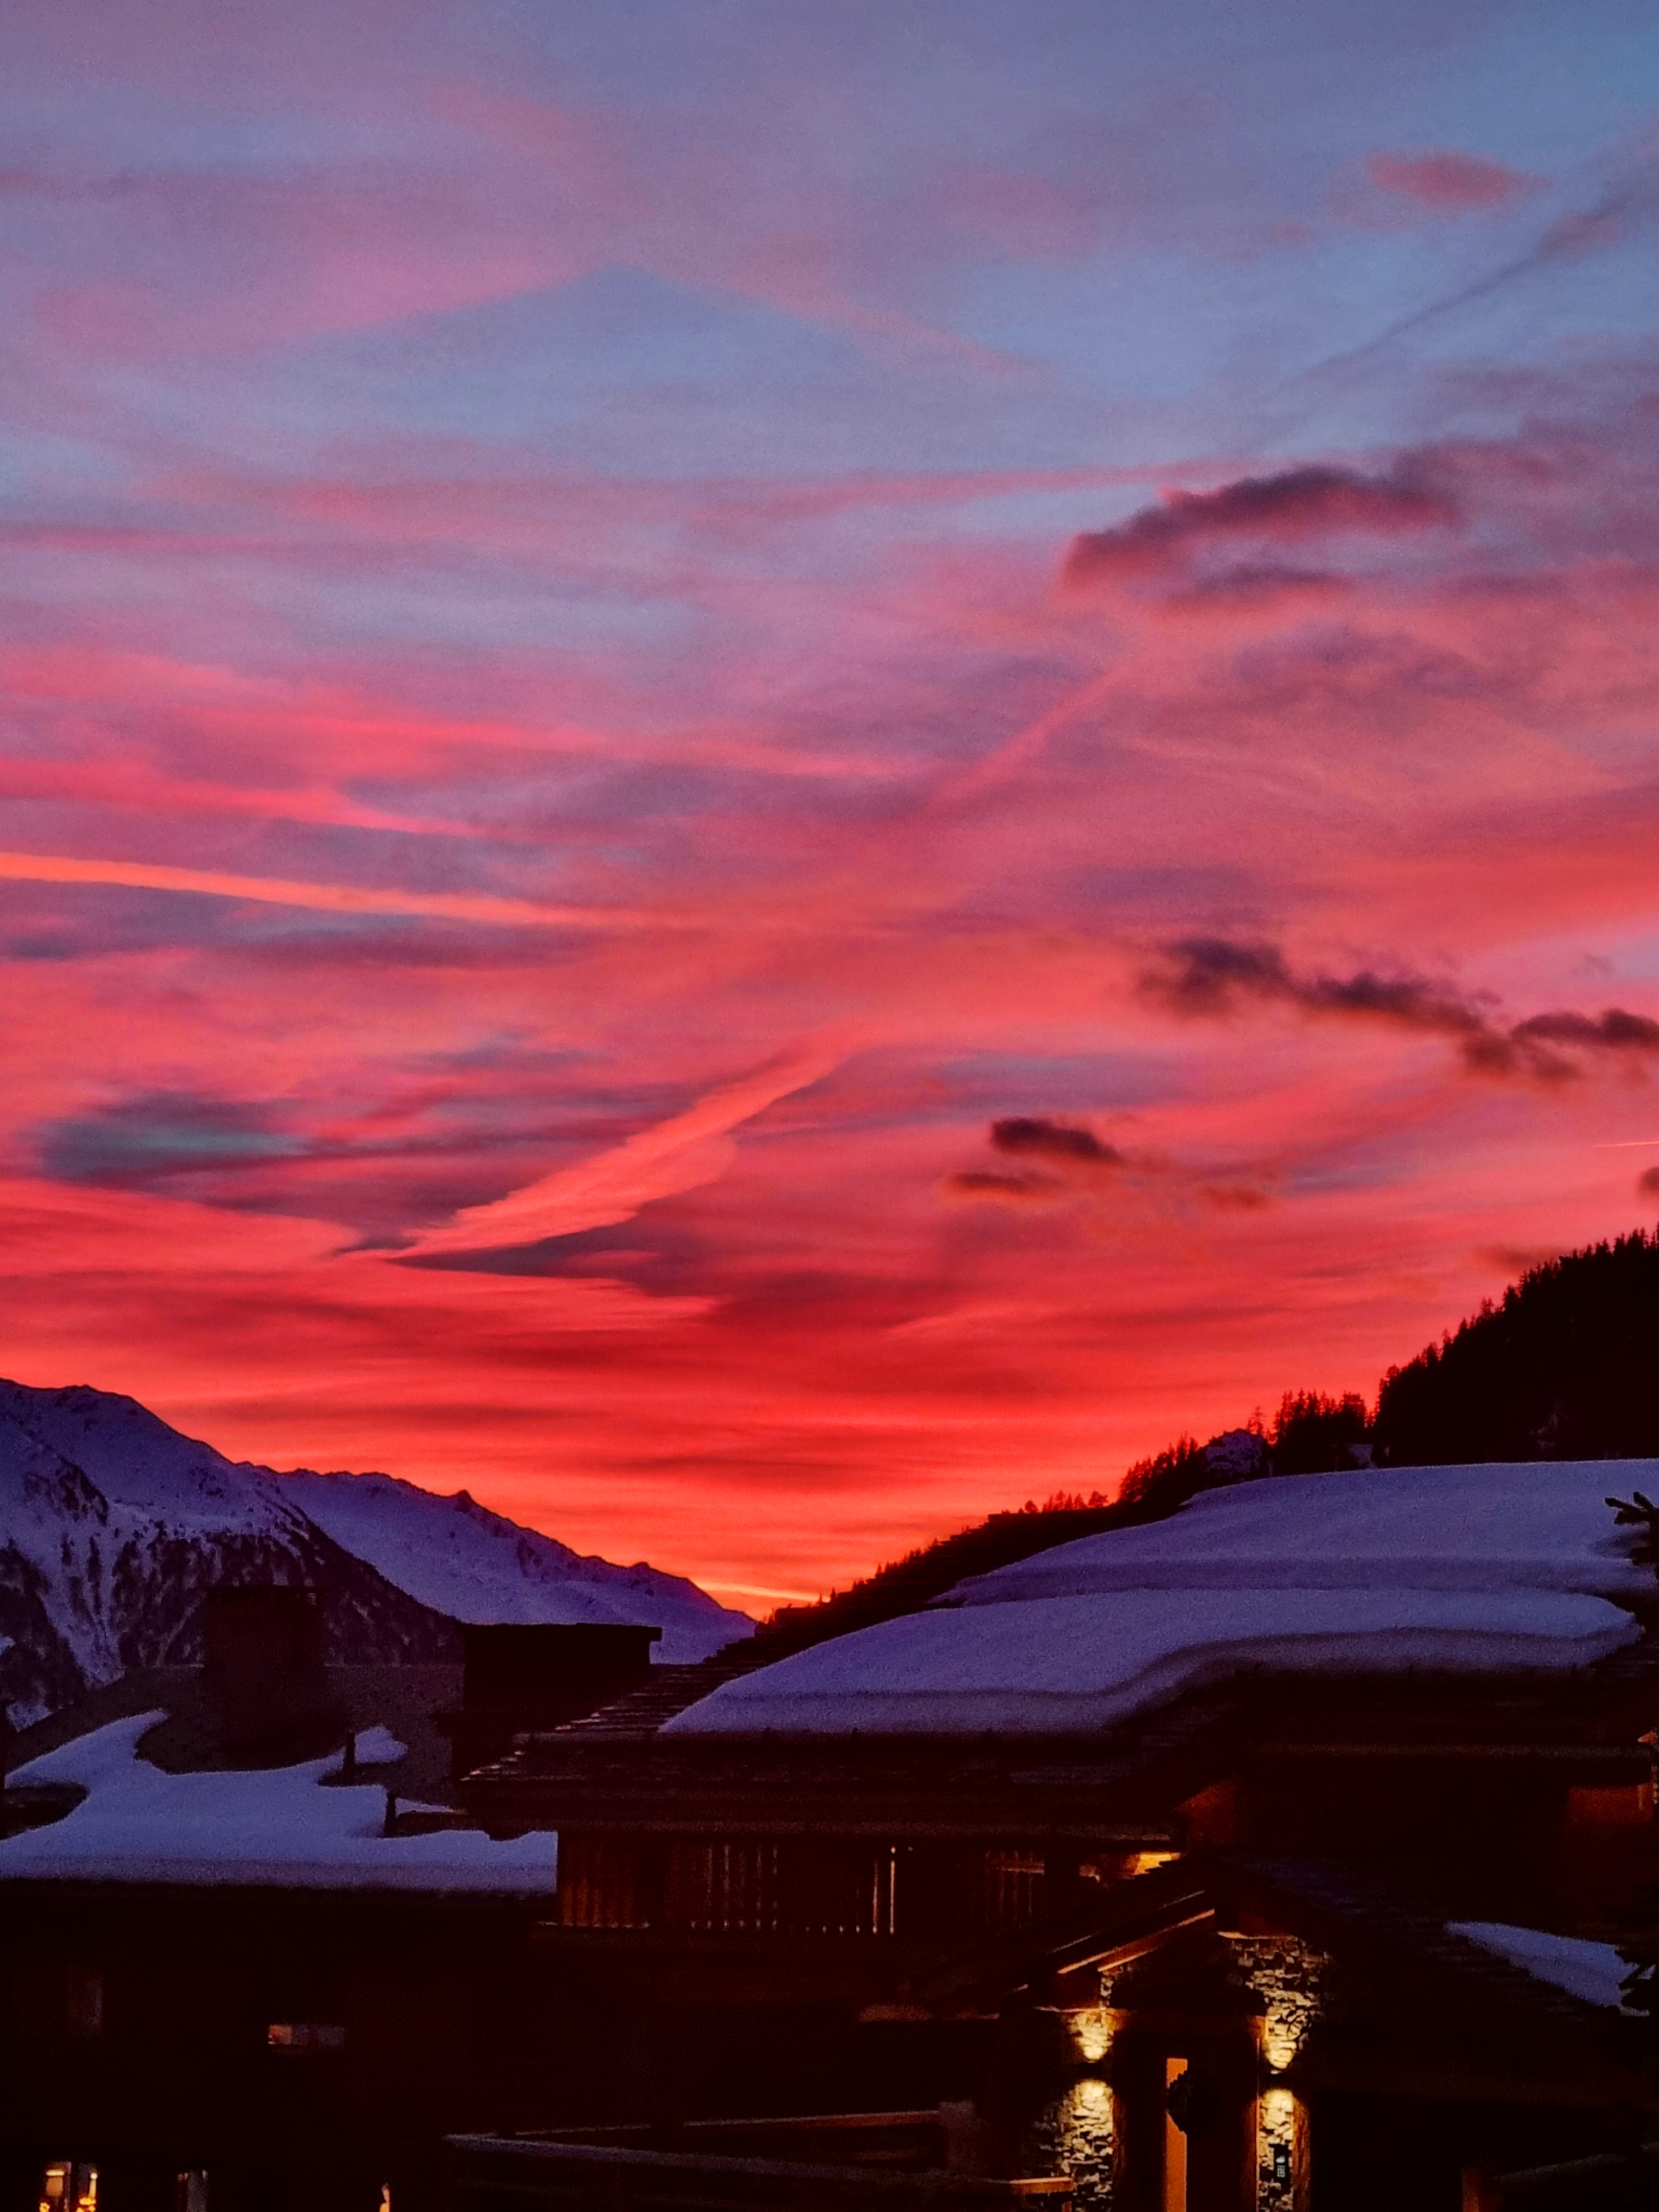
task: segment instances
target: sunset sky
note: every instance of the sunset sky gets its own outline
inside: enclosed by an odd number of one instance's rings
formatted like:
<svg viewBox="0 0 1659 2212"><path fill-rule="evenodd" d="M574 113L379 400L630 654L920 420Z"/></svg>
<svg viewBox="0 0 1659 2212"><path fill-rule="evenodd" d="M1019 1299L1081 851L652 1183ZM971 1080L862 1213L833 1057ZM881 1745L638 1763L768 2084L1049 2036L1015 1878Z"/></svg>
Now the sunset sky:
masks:
<svg viewBox="0 0 1659 2212"><path fill-rule="evenodd" d="M11 0L0 37L0 483L3 488L0 1188L7 1376L125 1390L238 1457L388 1471L478 1498L585 1548L688 1572L750 1610L823 1589L996 1505L1115 1483L1132 1458L1271 1408L1287 1386L1364 1389L1538 1256L1659 1218L1659 12L1650 0Z"/></svg>

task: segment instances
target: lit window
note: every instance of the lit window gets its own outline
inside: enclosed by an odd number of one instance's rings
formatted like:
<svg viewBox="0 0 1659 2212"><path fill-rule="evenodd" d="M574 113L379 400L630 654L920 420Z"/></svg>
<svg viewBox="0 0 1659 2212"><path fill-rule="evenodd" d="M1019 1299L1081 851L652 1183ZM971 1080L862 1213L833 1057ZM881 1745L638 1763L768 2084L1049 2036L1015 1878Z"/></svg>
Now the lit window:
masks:
<svg viewBox="0 0 1659 2212"><path fill-rule="evenodd" d="M67 2160L52 2162L45 2168L39 2202L40 2212L97 2212L99 2177L97 2166L88 2163Z"/></svg>

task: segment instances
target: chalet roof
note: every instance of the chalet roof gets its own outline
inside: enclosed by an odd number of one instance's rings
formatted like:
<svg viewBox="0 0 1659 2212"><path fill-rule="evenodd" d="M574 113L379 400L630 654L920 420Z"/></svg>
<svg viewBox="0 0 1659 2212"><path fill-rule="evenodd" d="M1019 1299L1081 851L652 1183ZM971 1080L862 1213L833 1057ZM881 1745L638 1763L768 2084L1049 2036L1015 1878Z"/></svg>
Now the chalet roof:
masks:
<svg viewBox="0 0 1659 2212"><path fill-rule="evenodd" d="M555 1840L544 1832L514 1845L494 1843L446 1806L449 1752L431 1717L459 1692L459 1668L438 1665L330 1669L328 1711L289 1741L251 1746L228 1741L198 1668L150 1670L125 1677L16 1735L0 1809L0 1882L85 1881L546 1893L554 1885ZM355 1771L343 1773L344 1740L356 1747Z"/></svg>
<svg viewBox="0 0 1659 2212"><path fill-rule="evenodd" d="M1615 1522L1606 1492L1632 1470L1601 1462L1376 1469L1248 1482L1200 1496L1164 1521L1109 1529L965 1582L936 1604L734 1675L662 1724L671 1733L1069 1733L1108 1727L1182 1690L1258 1664L1286 1674L1433 1670L1490 1676L1580 1670L1638 1640L1656 1601L1652 1574L1632 1559L1632 1536Z"/></svg>
<svg viewBox="0 0 1659 2212"><path fill-rule="evenodd" d="M554 1886L556 1846L552 1836L534 1832L512 1843L497 1842L445 1816L388 1823L386 1790L376 1781L343 1777L339 1753L289 1765L235 1768L222 1765L167 1771L143 1756L143 1744L170 1718L160 1710L114 1720L25 1764L13 1779L21 1794L40 1790L54 1799L50 1817L0 1839L0 1887L14 1881L77 1881L323 1889L443 1890L546 1894ZM404 1747L381 1727L363 1735L364 1755L374 1765L392 1768Z"/></svg>
<svg viewBox="0 0 1659 2212"><path fill-rule="evenodd" d="M562 1730L520 1735L508 1754L468 1778L461 1793L474 1815L503 1833L531 1820L568 1828L703 1833L827 1832L902 1836L957 1834L1087 1837L1145 1847L1169 1838L1179 1805L1211 1784L1257 1767L1331 1760L1460 1767L1485 1759L1509 1770L1546 1767L1559 1782L1601 1786L1645 1779L1650 1762L1637 1741L1659 1717L1659 1632L1583 1669L1443 1674L1432 1670L1288 1674L1259 1664L1182 1691L1103 1729L1033 1736L1010 1730L933 1735L688 1734L650 1729L647 1712L620 1705Z"/></svg>
<svg viewBox="0 0 1659 2212"><path fill-rule="evenodd" d="M447 1795L450 1754L433 1716L459 1698L462 1675L459 1662L330 1668L326 1671L328 1717L321 1729L304 1723L294 1741L277 1743L267 1759L228 1739L198 1666L133 1670L15 1734L8 1763L12 1771L110 1723L147 1711L164 1715L144 1740L143 1756L163 1771L178 1773L246 1767L340 1748L347 1734L381 1727L407 1748L382 1778L406 1796L430 1799Z"/></svg>

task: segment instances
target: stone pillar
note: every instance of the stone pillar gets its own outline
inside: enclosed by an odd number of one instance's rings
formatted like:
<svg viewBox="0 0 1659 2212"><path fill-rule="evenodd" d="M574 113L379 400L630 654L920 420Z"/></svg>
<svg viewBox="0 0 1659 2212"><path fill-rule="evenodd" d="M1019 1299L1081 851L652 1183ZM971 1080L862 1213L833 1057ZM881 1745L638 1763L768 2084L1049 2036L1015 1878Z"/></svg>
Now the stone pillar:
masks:
<svg viewBox="0 0 1659 2212"><path fill-rule="evenodd" d="M1212 1936L1177 1939L1117 1977L1111 1991L1109 2061L1115 2151L1114 2212L1256 2212L1258 2093L1261 2075L1261 2001L1237 1979L1226 1947Z"/></svg>

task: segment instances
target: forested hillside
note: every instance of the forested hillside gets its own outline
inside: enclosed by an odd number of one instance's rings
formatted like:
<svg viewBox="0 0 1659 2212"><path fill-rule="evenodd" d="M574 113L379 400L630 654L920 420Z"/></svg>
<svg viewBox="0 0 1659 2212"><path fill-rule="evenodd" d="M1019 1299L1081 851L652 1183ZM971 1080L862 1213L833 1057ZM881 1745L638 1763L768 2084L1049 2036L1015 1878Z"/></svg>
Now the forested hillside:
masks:
<svg viewBox="0 0 1659 2212"><path fill-rule="evenodd" d="M1329 1472L1361 1464L1437 1465L1547 1459L1659 1457L1659 1236L1640 1231L1540 1264L1441 1340L1381 1379L1374 1413L1359 1393L1286 1392L1271 1424L1253 1423L1200 1443L1189 1434L1129 1469L1114 1499L1060 1496L996 1516L912 1553L815 1607L787 1608L762 1627L761 1642L772 1656L918 1607L963 1579L1108 1528L1163 1518L1203 1490L1273 1476Z"/></svg>
<svg viewBox="0 0 1659 2212"><path fill-rule="evenodd" d="M1376 1455L1399 1465L1553 1458L1659 1456L1659 1237L1639 1232L1538 1266L1455 1332L1382 1379L1372 1433Z"/></svg>

